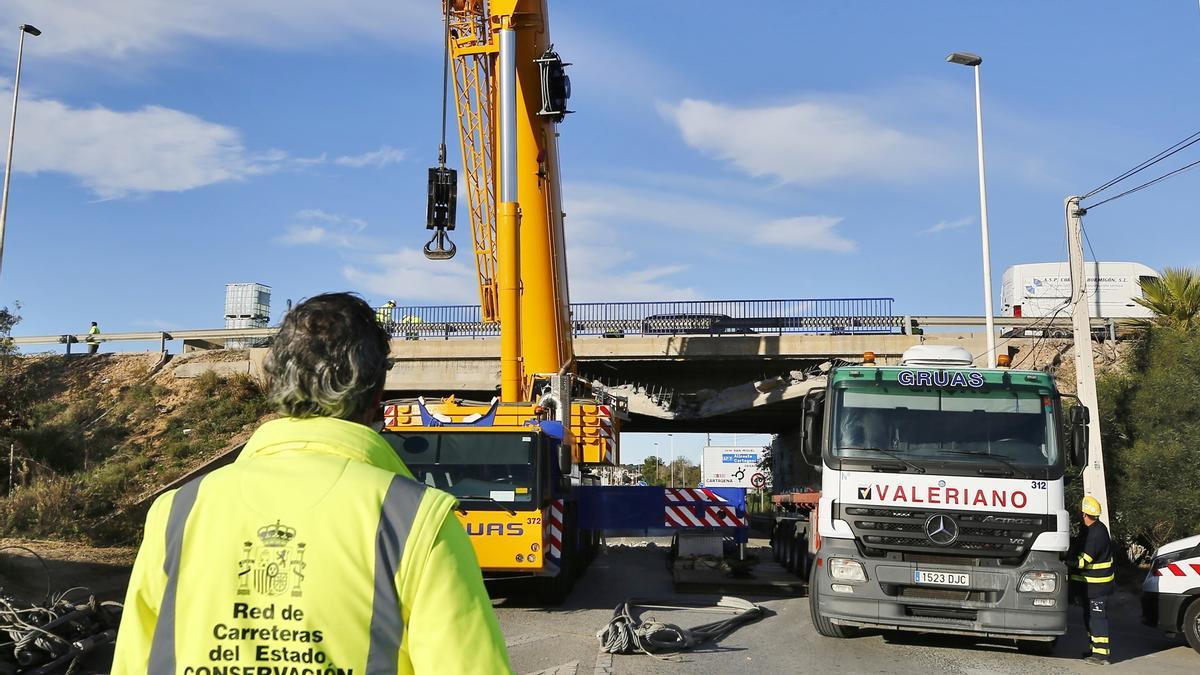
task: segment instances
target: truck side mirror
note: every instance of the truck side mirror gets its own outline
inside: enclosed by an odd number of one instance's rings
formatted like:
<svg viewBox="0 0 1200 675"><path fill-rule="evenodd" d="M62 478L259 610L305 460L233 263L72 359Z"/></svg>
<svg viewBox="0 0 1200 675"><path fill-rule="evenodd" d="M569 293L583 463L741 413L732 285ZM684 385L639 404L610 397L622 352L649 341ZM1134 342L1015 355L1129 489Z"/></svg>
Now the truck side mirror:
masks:
<svg viewBox="0 0 1200 675"><path fill-rule="evenodd" d="M1089 433L1090 413L1089 409L1081 404L1077 404L1071 408L1069 415L1072 461L1076 466L1083 467L1087 465L1089 452Z"/></svg>
<svg viewBox="0 0 1200 675"><path fill-rule="evenodd" d="M571 474L573 461L571 447L565 443L559 443L557 449L557 460L559 473L565 476Z"/></svg>
<svg viewBox="0 0 1200 675"><path fill-rule="evenodd" d="M820 446L822 434L825 392L822 390L811 391L804 397L802 405L801 432L801 453L805 461L812 466L819 466L821 462L821 450Z"/></svg>

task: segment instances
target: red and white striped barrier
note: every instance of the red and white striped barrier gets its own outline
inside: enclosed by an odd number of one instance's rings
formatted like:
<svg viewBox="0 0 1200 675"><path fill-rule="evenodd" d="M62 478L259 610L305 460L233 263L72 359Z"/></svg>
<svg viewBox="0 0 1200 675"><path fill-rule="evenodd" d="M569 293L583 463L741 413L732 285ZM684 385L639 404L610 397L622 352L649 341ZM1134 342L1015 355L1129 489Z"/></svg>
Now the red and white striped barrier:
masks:
<svg viewBox="0 0 1200 675"><path fill-rule="evenodd" d="M1153 569L1153 576L1161 577L1166 576L1173 576L1177 577L1188 576L1200 576L1200 563L1171 563L1169 566Z"/></svg>
<svg viewBox="0 0 1200 675"><path fill-rule="evenodd" d="M599 406L599 422L598 429L600 437L604 439L605 445L605 461L611 464L616 464L616 435L614 427L614 419L611 407L610 406Z"/></svg>
<svg viewBox="0 0 1200 675"><path fill-rule="evenodd" d="M727 503L727 500L710 489L700 488L666 488L665 491L667 501L675 503L682 502L710 502Z"/></svg>
<svg viewBox="0 0 1200 675"><path fill-rule="evenodd" d="M714 505L694 506L681 504L677 505L668 504L665 508L664 515L664 526L675 528L710 527L749 527L746 519L739 516L735 507Z"/></svg>
<svg viewBox="0 0 1200 675"><path fill-rule="evenodd" d="M546 540L545 544L547 553L550 558L557 561L561 559L562 536L563 530L563 500L555 499L546 509L545 521L547 526L544 531Z"/></svg>
<svg viewBox="0 0 1200 675"><path fill-rule="evenodd" d="M710 489L702 488L666 488L664 492L666 502L664 506L664 526L675 528L718 527L730 527L741 528L748 527L748 519L738 514L737 507L728 504L728 500Z"/></svg>

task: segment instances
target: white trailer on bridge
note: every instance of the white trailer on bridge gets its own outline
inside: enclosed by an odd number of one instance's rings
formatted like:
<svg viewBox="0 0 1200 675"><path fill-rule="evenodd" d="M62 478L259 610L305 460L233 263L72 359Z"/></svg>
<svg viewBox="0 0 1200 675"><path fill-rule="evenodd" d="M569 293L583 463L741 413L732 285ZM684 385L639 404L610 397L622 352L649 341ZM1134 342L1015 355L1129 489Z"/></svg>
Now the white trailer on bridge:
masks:
<svg viewBox="0 0 1200 675"><path fill-rule="evenodd" d="M1056 262L1019 264L1008 267L1002 276L1001 295L1001 315L1008 317L1027 317L1070 316L1069 303L1071 284L1068 262ZM1133 300L1142 297L1140 281L1146 278L1158 278L1158 273L1148 266L1133 262L1085 262L1087 300L1091 318L1145 318L1151 316L1151 312Z"/></svg>

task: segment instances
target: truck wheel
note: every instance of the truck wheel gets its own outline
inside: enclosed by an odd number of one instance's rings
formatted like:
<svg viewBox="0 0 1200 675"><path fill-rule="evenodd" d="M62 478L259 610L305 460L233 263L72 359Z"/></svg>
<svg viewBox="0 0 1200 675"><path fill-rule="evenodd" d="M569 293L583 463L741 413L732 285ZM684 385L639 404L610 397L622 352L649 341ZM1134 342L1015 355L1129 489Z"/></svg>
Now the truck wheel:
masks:
<svg viewBox="0 0 1200 675"><path fill-rule="evenodd" d="M551 606L558 606L562 604L573 589L575 578L574 551L564 547L559 575L553 577L535 577L534 582L536 586L536 595L539 603ZM568 546L564 540L564 546Z"/></svg>
<svg viewBox="0 0 1200 675"><path fill-rule="evenodd" d="M804 565L803 561L805 552L801 541L795 537L793 531L793 535L790 539L791 544L790 551L789 570L798 576L804 577Z"/></svg>
<svg viewBox="0 0 1200 675"><path fill-rule="evenodd" d="M1189 645L1200 654L1200 599L1193 599L1183 614L1182 630Z"/></svg>
<svg viewBox="0 0 1200 675"><path fill-rule="evenodd" d="M846 638L855 637L859 632L857 628L838 625L831 622L822 615L819 610L819 594L817 580L818 568L814 565L809 576L809 593L810 613L813 626L821 636L835 638Z"/></svg>
<svg viewBox="0 0 1200 675"><path fill-rule="evenodd" d="M782 561L781 548L782 550L782 540L779 528L776 528L771 540L773 557L774 561L778 563Z"/></svg>

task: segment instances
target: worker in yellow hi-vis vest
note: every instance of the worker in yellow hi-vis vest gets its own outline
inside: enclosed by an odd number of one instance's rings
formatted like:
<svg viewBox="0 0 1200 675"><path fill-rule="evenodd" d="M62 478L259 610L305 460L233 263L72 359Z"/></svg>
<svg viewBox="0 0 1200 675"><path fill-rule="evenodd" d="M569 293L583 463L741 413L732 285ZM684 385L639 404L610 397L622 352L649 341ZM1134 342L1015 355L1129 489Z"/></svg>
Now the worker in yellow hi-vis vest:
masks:
<svg viewBox="0 0 1200 675"><path fill-rule="evenodd" d="M379 324L390 334L394 332L395 322L394 315L394 311L397 305L394 300L389 300L376 310L376 317Z"/></svg>
<svg viewBox="0 0 1200 675"><path fill-rule="evenodd" d="M1068 551L1067 564L1070 568L1071 596L1084 604L1084 622L1089 638L1089 648L1083 655L1088 661L1099 664L1108 664L1110 660L1110 636L1107 603L1114 590L1115 574L1110 536L1107 527L1100 521L1101 507L1100 502L1090 495L1084 497L1081 504L1083 527Z"/></svg>
<svg viewBox="0 0 1200 675"><path fill-rule="evenodd" d="M98 352L99 344L98 338L96 338L100 333L97 322L93 321L90 326L86 340L88 344L88 354L95 354Z"/></svg>
<svg viewBox="0 0 1200 675"><path fill-rule="evenodd" d="M455 499L415 481L390 444L376 431L390 341L369 304L350 294L326 294L306 300L287 314L264 362L270 400L286 417L262 424L234 462L160 496L148 513L144 539L134 566L118 636L113 672L193 675L278 673L510 673L508 654L470 542L454 514Z"/></svg>

